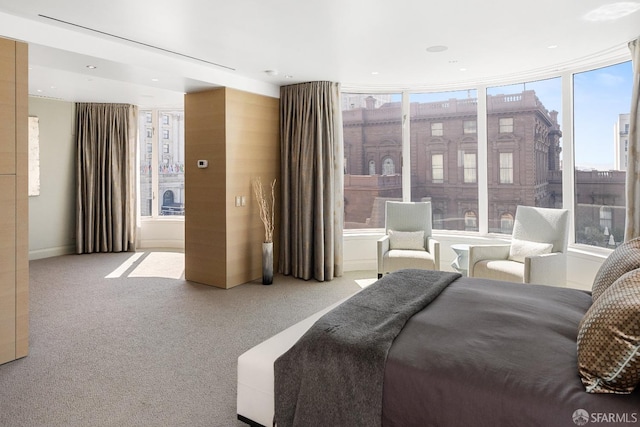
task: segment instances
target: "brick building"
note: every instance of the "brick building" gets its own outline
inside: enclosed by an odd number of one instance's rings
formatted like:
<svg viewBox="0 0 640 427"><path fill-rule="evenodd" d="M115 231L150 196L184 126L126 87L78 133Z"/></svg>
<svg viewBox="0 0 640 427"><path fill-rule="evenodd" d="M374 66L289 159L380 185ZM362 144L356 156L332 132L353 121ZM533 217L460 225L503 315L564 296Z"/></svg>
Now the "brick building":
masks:
<svg viewBox="0 0 640 427"><path fill-rule="evenodd" d="M532 90L520 94L487 96L489 163L490 232L510 229L517 204L556 207L562 196L549 189L547 176L549 171L560 170L560 132L556 111L548 112ZM424 103L412 103L410 107L411 183L413 200L431 199L434 212L434 226L438 228L461 230L477 230L478 201L477 196L477 100L473 98ZM363 200L365 183L362 179L357 185L350 185L354 180L350 175L386 176L400 174L401 156L401 105L398 101L373 108L373 104L343 112L345 159L345 217L348 224L366 223L370 226L380 226L371 222L373 203L375 185L368 185L367 200ZM401 197L401 182L385 180L377 188L379 197Z"/></svg>

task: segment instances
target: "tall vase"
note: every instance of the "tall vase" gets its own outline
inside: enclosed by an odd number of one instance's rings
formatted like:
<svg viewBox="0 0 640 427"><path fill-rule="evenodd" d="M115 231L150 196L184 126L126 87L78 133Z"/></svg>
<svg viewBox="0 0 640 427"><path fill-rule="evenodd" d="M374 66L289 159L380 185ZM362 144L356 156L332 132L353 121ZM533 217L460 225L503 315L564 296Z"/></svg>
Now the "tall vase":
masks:
<svg viewBox="0 0 640 427"><path fill-rule="evenodd" d="M262 285L271 285L273 281L273 242L266 242L262 244Z"/></svg>

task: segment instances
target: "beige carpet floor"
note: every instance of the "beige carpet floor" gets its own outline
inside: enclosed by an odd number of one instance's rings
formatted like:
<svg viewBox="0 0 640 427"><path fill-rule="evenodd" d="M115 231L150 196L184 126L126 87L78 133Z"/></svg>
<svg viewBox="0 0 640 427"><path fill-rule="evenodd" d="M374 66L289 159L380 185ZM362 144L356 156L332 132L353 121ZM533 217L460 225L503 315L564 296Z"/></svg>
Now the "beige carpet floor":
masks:
<svg viewBox="0 0 640 427"><path fill-rule="evenodd" d="M311 314L353 293L375 280L375 271L353 272L330 282L303 281L277 275L272 286L264 286L258 281L225 290L184 281L184 254L170 251L143 251L135 253L71 255L31 261L30 268L30 353L28 357L0 366L0 426L146 426L242 426L235 413L237 357L251 347Z"/></svg>

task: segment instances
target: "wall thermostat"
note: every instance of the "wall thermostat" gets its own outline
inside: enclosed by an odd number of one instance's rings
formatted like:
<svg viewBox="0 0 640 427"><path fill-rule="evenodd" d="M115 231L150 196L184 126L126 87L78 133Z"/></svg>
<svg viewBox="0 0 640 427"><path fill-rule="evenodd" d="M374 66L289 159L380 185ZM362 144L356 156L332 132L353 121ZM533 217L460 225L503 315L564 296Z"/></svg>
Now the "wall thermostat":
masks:
<svg viewBox="0 0 640 427"><path fill-rule="evenodd" d="M206 160L198 160L197 163L197 167L200 168L207 168L208 166L208 161Z"/></svg>

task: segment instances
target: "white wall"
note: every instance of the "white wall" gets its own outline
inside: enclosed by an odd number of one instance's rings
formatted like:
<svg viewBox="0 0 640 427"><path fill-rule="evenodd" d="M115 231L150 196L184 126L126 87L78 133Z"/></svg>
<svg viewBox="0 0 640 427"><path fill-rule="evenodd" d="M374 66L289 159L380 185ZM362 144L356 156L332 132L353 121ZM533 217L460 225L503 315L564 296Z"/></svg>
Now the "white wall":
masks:
<svg viewBox="0 0 640 427"><path fill-rule="evenodd" d="M74 125L75 107L73 103L41 98L29 97L29 115L39 117L40 165L40 195L29 197L29 259L44 258L73 252L75 247L75 189L74 164L75 160Z"/></svg>

